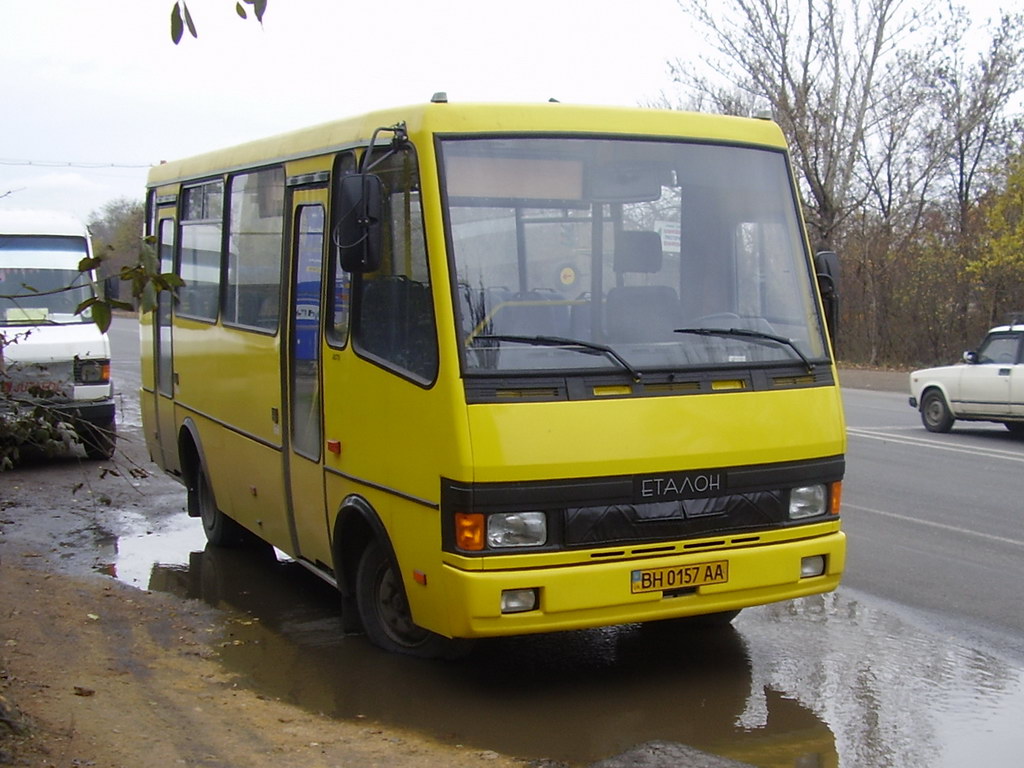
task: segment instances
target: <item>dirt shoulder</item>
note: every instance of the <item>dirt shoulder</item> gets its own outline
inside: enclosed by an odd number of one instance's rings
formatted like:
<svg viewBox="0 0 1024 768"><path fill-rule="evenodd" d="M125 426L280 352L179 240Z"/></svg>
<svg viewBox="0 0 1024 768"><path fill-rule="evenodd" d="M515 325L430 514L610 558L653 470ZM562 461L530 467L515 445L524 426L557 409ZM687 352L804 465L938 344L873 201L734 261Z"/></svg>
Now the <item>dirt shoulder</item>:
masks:
<svg viewBox="0 0 1024 768"><path fill-rule="evenodd" d="M171 765L272 767L283 765L324 766L523 766L520 762L493 753L464 750L365 722L346 722L318 716L236 686L216 661L223 617L197 603L187 603L169 596L136 590L103 577L76 578L4 562L0 567L2 689L7 711L2 715L23 730L0 739L0 763L30 766L114 766Z"/></svg>
<svg viewBox="0 0 1024 768"><path fill-rule="evenodd" d="M521 768L524 762L493 753L441 743L365 719L338 720L273 699L240 684L218 659L227 648L232 622L242 620L203 602L136 588L101 574L127 524L160 527L162 519L182 515L182 489L139 456L143 451L137 431L122 443L137 464L123 463L115 474L103 471L112 465L67 459L41 462L0 475L0 765L64 768L78 767L186 766L268 768L295 764L309 767L376 766L423 768L430 766ZM153 474L133 476L132 470L148 466Z"/></svg>

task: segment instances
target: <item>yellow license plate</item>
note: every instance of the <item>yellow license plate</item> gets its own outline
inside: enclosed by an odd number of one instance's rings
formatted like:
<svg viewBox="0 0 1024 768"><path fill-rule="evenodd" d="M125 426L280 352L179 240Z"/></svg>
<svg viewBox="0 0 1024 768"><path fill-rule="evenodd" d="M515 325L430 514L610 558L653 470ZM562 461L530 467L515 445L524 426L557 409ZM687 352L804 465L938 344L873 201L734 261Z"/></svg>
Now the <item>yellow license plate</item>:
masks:
<svg viewBox="0 0 1024 768"><path fill-rule="evenodd" d="M634 570L631 574L631 593L641 593L692 588L710 584L719 584L728 582L728 560L723 560L680 566Z"/></svg>

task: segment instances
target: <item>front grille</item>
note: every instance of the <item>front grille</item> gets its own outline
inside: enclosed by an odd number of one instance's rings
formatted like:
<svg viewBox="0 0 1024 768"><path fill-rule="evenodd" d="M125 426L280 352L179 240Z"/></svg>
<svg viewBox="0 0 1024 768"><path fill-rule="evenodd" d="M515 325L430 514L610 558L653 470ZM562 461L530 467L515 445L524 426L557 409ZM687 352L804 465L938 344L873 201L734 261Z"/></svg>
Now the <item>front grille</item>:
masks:
<svg viewBox="0 0 1024 768"><path fill-rule="evenodd" d="M787 523L788 494L782 491L762 491L758 492L650 504L620 503L567 509L565 519L565 543L568 547L611 545L619 543L683 539L729 531L762 529Z"/></svg>

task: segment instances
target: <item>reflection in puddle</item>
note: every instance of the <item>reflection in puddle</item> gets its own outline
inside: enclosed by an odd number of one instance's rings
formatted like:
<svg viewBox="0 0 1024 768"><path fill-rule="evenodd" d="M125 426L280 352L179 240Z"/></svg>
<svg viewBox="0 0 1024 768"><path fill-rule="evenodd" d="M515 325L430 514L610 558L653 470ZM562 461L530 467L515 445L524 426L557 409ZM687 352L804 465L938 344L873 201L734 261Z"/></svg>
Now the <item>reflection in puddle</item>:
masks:
<svg viewBox="0 0 1024 768"><path fill-rule="evenodd" d="M745 611L731 629L707 631L652 625L486 641L460 663L432 663L384 654L360 638L343 638L335 591L292 562L280 562L271 551L203 549L201 525L183 516L160 534L121 539L113 566L119 579L139 586L204 601L245 617L228 621L227 641L219 653L224 667L258 692L340 718L364 717L395 727L419 731L439 740L529 758L547 757L579 766L654 739L677 741L767 768L861 766L960 766L977 760L1006 765L1022 746L1018 723L1024 710L1024 677L1014 666L924 631L844 593Z"/></svg>
<svg viewBox="0 0 1024 768"><path fill-rule="evenodd" d="M755 679L793 695L832 725L844 766L962 766L974 763L997 765L1018 763L1024 737L1018 724L1024 714L1024 671L1011 663L912 625L893 614L874 609L841 591L833 595L762 608L753 613L758 620L741 624L748 639Z"/></svg>
<svg viewBox="0 0 1024 768"><path fill-rule="evenodd" d="M116 536L110 535L110 542L105 546L93 546L96 563L93 569L139 589L147 589L158 570L164 567L183 568L190 552L203 549L206 543L202 527L197 521L182 514L171 514L155 525L140 513L121 510L117 514L119 525L133 533Z"/></svg>

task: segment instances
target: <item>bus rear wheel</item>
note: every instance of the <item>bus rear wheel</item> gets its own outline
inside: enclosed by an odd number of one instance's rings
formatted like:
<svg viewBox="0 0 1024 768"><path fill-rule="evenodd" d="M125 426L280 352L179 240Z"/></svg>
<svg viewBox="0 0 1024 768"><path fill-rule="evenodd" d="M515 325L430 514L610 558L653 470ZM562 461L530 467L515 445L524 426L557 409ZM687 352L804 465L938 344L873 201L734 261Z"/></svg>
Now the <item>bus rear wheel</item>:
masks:
<svg viewBox="0 0 1024 768"><path fill-rule="evenodd" d="M228 546L239 543L242 539L243 529L233 520L222 512L217 506L210 482L205 469L201 466L196 469L195 482L188 487L188 505L190 510L198 511L208 543L215 546Z"/></svg>
<svg viewBox="0 0 1024 768"><path fill-rule="evenodd" d="M449 639L418 626L413 622L402 580L391 558L379 542L373 541L364 551L358 565L356 577L356 593L358 610L365 633L372 643L387 651L423 658L458 658L468 653L470 641Z"/></svg>

